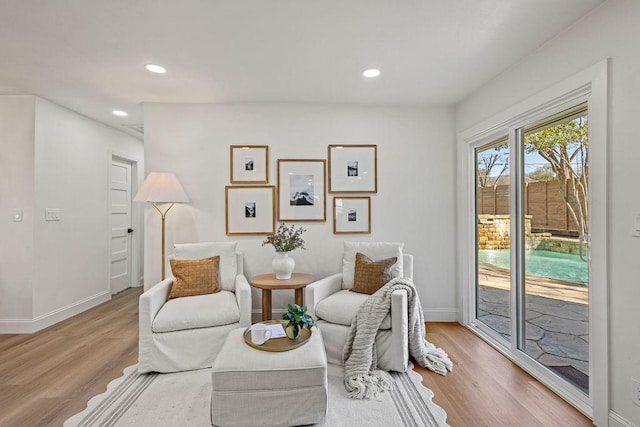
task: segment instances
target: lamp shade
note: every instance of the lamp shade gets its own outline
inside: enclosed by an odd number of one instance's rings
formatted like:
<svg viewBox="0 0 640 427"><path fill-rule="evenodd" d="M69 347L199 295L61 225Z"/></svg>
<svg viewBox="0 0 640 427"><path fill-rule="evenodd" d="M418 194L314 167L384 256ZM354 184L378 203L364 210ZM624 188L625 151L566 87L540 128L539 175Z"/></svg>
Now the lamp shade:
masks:
<svg viewBox="0 0 640 427"><path fill-rule="evenodd" d="M173 203L178 202L189 202L189 199L174 173L150 172L133 200L137 202Z"/></svg>

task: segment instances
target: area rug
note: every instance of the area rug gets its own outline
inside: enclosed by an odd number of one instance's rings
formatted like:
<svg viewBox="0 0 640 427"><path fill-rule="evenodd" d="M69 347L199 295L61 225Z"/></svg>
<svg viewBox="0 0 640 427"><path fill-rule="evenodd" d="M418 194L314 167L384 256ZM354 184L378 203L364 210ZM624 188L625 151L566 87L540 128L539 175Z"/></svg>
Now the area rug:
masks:
<svg viewBox="0 0 640 427"><path fill-rule="evenodd" d="M200 427L211 426L210 415L211 384L210 369L167 374L139 374L135 365L125 369L123 376L111 382L104 393L93 398L88 402L87 409L65 421L64 427L97 426L179 426ZM411 370L406 373L392 373L395 383L392 391L383 393L378 400L368 401L348 399L343 383L343 368L333 365L328 365L328 388L329 392L328 415L324 423L316 426L431 426L436 427L447 426L445 411L432 402L433 392L422 386L420 375Z"/></svg>

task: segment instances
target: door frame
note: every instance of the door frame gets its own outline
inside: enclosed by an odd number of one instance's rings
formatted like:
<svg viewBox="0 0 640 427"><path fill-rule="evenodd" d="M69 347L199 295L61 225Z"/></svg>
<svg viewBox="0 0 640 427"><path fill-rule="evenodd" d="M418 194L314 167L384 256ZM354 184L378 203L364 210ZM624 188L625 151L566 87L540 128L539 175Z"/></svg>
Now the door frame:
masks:
<svg viewBox="0 0 640 427"><path fill-rule="evenodd" d="M109 150L108 157L107 192L107 226L110 231L111 224L111 193L110 188L112 176L111 173L111 165L114 160L131 164L131 223L134 230L131 237L131 264L130 287L136 287L143 286L143 270L142 266L143 256L143 231L142 210L139 204L133 202L133 197L137 192L140 185L142 170L140 166L142 160L130 155ZM107 276L107 287L109 292L111 292L110 277L111 279L111 232L108 233Z"/></svg>
<svg viewBox="0 0 640 427"><path fill-rule="evenodd" d="M460 189L458 200L458 257L460 276L460 291L461 323L487 340L493 346L594 421L595 425L607 425L609 417L608 320L608 213L607 209L608 119L608 80L609 60L604 60L527 99L495 116L458 134L458 176ZM590 352L590 394L588 399L567 387L559 386L555 380L527 357L514 350L513 345L505 346L495 342L490 335L474 324L475 283L476 267L475 252L477 245L475 233L475 177L472 173L475 164L474 149L499 135L512 135L523 120L578 100L582 97L587 99L589 115L590 164L590 188L591 200L598 200L598 204L590 202L590 219L591 235L589 247L591 251L589 304ZM514 215L514 205L510 211Z"/></svg>

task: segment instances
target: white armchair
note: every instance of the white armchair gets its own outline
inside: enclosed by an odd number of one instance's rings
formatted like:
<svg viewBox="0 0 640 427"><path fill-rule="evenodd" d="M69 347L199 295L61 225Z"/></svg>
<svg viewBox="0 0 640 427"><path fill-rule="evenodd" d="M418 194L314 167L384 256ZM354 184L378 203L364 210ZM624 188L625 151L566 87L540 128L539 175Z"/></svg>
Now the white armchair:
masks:
<svg viewBox="0 0 640 427"><path fill-rule="evenodd" d="M343 257L343 268L341 272L315 282L305 288L305 303L316 321L317 326L322 332L328 362L343 365L343 349L352 321L361 305L370 295L349 291L353 284L355 254L359 251L375 261L395 256L398 260L392 270L393 276L413 279L413 256L402 252L403 243L345 242L345 251ZM391 312L384 320L376 337L376 345L379 369L403 372L407 371L409 358L408 341L408 315L406 290L399 290L392 293Z"/></svg>
<svg viewBox="0 0 640 427"><path fill-rule="evenodd" d="M220 275L219 280L222 290L213 294L183 297L166 301L174 279L169 266L167 278L143 293L139 300L139 372L174 372L211 367L213 362L226 338L229 331L241 327L248 327L251 323L251 290L243 271L243 258L241 253L235 251L236 242L214 242L190 244L174 245L174 254L169 258L184 259L201 259L220 255Z"/></svg>

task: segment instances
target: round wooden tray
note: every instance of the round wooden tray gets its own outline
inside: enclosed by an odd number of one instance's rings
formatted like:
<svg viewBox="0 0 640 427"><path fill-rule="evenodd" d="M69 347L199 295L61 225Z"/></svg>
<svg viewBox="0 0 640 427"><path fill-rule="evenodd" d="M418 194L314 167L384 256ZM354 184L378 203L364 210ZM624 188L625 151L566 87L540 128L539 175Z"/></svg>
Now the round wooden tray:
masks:
<svg viewBox="0 0 640 427"><path fill-rule="evenodd" d="M291 350L299 347L305 344L312 335L312 331L305 327L304 326L295 340L292 340L287 337L275 338L270 339L261 345L254 344L251 339L251 327L248 327L244 332L243 336L246 343L250 346L259 350L273 352L279 352ZM285 327L287 321L283 320L268 320L261 322L267 324L280 323Z"/></svg>

